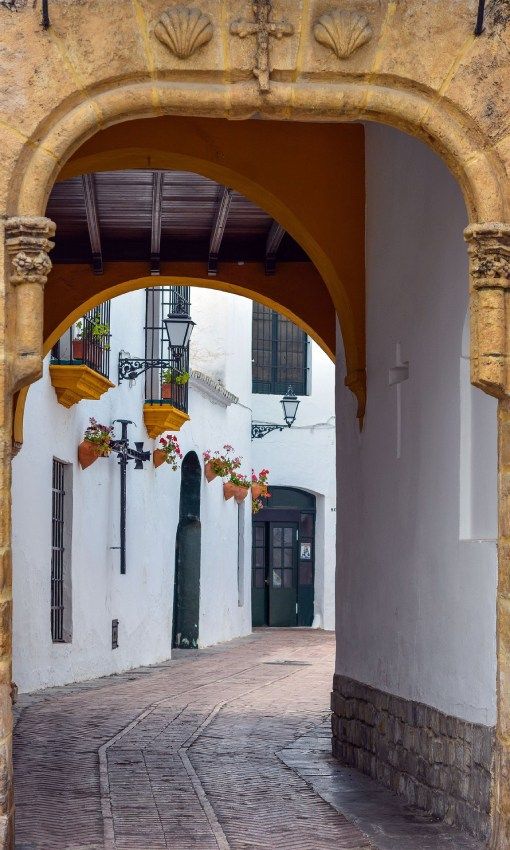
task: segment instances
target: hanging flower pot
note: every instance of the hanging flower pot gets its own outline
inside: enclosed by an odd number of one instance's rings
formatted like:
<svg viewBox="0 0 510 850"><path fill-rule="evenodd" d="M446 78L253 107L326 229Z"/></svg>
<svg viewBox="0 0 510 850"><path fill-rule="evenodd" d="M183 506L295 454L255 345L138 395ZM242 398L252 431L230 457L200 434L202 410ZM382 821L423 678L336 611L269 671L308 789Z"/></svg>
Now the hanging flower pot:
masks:
<svg viewBox="0 0 510 850"><path fill-rule="evenodd" d="M113 426L99 424L92 416L89 421L89 425L85 431L84 440L79 444L78 451L78 459L83 470L93 463L100 457L107 457L110 453L113 430Z"/></svg>
<svg viewBox="0 0 510 850"><path fill-rule="evenodd" d="M236 486L236 491L234 495L236 502L240 503L245 500L247 496L249 491L249 487L239 486Z"/></svg>
<svg viewBox="0 0 510 850"><path fill-rule="evenodd" d="M166 462L167 457L166 452L162 449L155 449L153 452L153 464L155 468L157 468Z"/></svg>
<svg viewBox="0 0 510 850"><path fill-rule="evenodd" d="M224 499L227 500L231 499L235 495L236 486L231 481L223 482L223 487Z"/></svg>
<svg viewBox="0 0 510 850"><path fill-rule="evenodd" d="M182 460L183 456L176 436L171 434L166 434L159 439L159 447L153 451L153 464L156 469L164 463L168 464L175 472L178 468L178 460Z"/></svg>
<svg viewBox="0 0 510 850"><path fill-rule="evenodd" d="M96 460L102 456L100 449L95 445L87 440L83 440L78 447L78 458L81 468L85 469L94 463Z"/></svg>
<svg viewBox="0 0 510 850"><path fill-rule="evenodd" d="M269 470L263 468L257 475L254 470L252 470L251 487L252 495L252 499L256 501L262 498L269 498L268 487L268 480Z"/></svg>
<svg viewBox="0 0 510 850"><path fill-rule="evenodd" d="M205 463L204 470L205 475L206 479L209 483L217 477L217 473L213 470L212 466L212 462L210 460Z"/></svg>

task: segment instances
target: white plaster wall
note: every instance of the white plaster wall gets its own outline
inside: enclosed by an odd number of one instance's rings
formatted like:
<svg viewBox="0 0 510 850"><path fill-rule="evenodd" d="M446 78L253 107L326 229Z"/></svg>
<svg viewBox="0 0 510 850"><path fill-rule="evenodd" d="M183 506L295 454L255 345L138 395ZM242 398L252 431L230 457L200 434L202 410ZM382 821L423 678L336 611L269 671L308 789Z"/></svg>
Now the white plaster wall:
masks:
<svg viewBox="0 0 510 850"><path fill-rule="evenodd" d="M315 598L314 603L315 625L327 629L335 629L334 593L335 579L336 474L335 467L335 366L315 342L310 341L309 362L310 366L309 395L301 397L295 424L282 432L276 431L259 440L253 442L254 469L269 468L271 485L294 487L316 494L317 499L315 585ZM280 395L253 394L253 418L257 420L279 423L283 417Z"/></svg>
<svg viewBox="0 0 510 850"><path fill-rule="evenodd" d="M472 722L495 723L496 473L496 402L469 386L462 342L468 294L467 257L462 235L467 216L458 186L442 162L420 143L384 126L366 127L367 208L367 323L368 401L363 434L358 435L353 397L343 387L343 351L339 341L337 413L338 521L337 620L337 671L379 688L427 704ZM396 343L401 345L402 359L409 362L409 378L402 386L402 456L397 458L397 387L388 385L388 370L395 365ZM467 480L470 490L467 500L463 489Z"/></svg>
<svg viewBox="0 0 510 850"><path fill-rule="evenodd" d="M178 517L180 475L163 466L157 470L147 463L143 472L128 468L127 576L120 576L118 551L110 548L119 544L119 470L114 458L102 459L83 472L77 463L76 451L90 416L107 423L118 417L132 419L136 424L129 427L130 440L145 440L146 449L157 445L146 436L142 414L144 387L143 377L131 388L126 381L95 402L81 402L68 410L59 405L48 377L48 361L42 378L29 392L25 417L25 444L13 464L14 652L14 679L22 691L94 677L169 658L171 650L175 540ZM236 366L229 373L234 393L243 393L248 405L226 408L212 403L195 391L190 391L190 420L177 435L184 454L194 449L202 462L202 452L230 442L246 457L246 471L250 472L251 304L243 299L228 298L216 304L208 303L208 291L192 290L192 312L198 325L194 332L194 347L200 351L217 350L219 366L212 359L195 367L213 374L226 373L225 346L207 338L215 321L201 325L200 298L229 326L236 328ZM238 540L237 509L233 501L223 502L220 482L209 484L202 480L202 540L200 642L202 646L251 631L250 569L251 535L251 513L245 512L245 605L238 606L237 555ZM71 644L52 644L50 632L51 482L53 456L73 464L73 505L72 576L73 635ZM139 291L114 300L111 312L111 376L115 375L119 349L143 354L145 294ZM119 649L111 650L111 619L119 618Z"/></svg>

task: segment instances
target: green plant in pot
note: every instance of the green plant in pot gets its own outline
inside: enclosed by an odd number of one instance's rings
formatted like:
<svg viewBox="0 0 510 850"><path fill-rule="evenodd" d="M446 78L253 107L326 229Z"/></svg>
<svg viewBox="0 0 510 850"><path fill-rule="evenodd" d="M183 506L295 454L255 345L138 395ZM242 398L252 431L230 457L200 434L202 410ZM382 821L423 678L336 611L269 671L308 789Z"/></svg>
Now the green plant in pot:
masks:
<svg viewBox="0 0 510 850"><path fill-rule="evenodd" d="M110 350L110 328L109 324L101 322L100 314L96 313L89 319L90 327L90 336L88 350L88 356L93 360L95 365L100 365L101 357L101 352ZM87 330L83 319L75 323L75 334L72 344L73 349L72 354L74 360L83 360L85 355L85 344L84 335Z"/></svg>
<svg viewBox="0 0 510 850"><path fill-rule="evenodd" d="M174 387L182 386L188 383L190 378L189 371L181 372L171 368L166 368L162 374L162 384L161 395L162 399L170 399L174 398ZM177 393L175 393L175 397L177 397Z"/></svg>

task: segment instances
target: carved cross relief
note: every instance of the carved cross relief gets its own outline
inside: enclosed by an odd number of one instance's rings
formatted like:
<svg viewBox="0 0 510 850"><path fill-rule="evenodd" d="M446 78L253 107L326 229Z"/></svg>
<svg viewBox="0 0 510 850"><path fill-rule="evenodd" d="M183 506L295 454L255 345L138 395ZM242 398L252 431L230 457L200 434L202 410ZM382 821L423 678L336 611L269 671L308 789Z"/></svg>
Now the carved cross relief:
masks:
<svg viewBox="0 0 510 850"><path fill-rule="evenodd" d="M250 21L239 19L231 23L230 32L242 38L255 35L257 40L256 59L253 74L258 79L260 92L267 92L270 88L270 37L281 39L294 33L294 26L289 22L284 20L277 22L271 21L272 4L271 0L256 0L253 4L255 21Z"/></svg>

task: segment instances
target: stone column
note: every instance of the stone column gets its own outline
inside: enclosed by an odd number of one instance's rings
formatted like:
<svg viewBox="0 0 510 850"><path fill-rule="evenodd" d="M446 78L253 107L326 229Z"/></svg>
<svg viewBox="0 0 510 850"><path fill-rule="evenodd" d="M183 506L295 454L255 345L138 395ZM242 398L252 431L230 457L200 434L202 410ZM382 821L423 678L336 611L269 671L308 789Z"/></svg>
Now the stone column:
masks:
<svg viewBox="0 0 510 850"><path fill-rule="evenodd" d="M509 371L510 341L509 332L510 322L510 225L497 222L470 225L465 231L470 261L471 364L471 382L494 397L503 398L510 392Z"/></svg>
<svg viewBox="0 0 510 850"><path fill-rule="evenodd" d="M471 383L500 399L498 411L498 452L499 456L498 497L499 530L498 551L499 568L497 598L497 700L498 712L496 734L496 749L494 754L492 832L490 847L494 850L507 850L510 846L510 396L510 226L502 223L471 224L465 231L470 260L471 362Z"/></svg>
<svg viewBox="0 0 510 850"><path fill-rule="evenodd" d="M0 847L4 850L14 848L14 811L12 777L12 717L11 694L12 662L12 578L11 555L11 504L12 412L12 397L14 392L38 378L42 372L43 291L48 272L52 268L47 252L54 246L49 237L54 236L55 226L50 220L40 217L15 217L4 221L5 240L1 240L0 255L4 255L0 277L0 488L1 500L0 523Z"/></svg>
<svg viewBox="0 0 510 850"><path fill-rule="evenodd" d="M38 379L42 373L43 313L43 291L51 265L48 253L55 244L49 240L55 234L55 224L45 217L14 217L7 219L5 226L6 251L9 262L9 284L14 293L14 299L15 331L11 364L11 390L14 392Z"/></svg>

